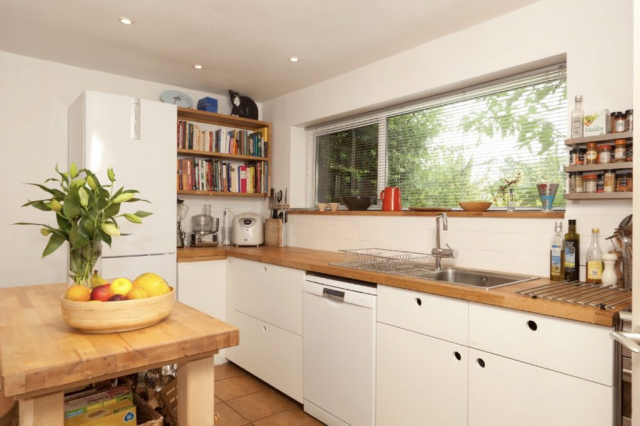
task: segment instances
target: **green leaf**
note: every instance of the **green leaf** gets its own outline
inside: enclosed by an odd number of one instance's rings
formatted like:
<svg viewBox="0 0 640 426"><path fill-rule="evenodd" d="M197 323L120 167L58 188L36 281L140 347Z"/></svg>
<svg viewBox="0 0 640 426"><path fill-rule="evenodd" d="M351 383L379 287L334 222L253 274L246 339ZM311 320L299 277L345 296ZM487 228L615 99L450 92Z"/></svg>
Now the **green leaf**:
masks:
<svg viewBox="0 0 640 426"><path fill-rule="evenodd" d="M55 167L55 171L59 174L64 182L68 184L69 182L68 174L66 173L60 172L57 165Z"/></svg>
<svg viewBox="0 0 640 426"><path fill-rule="evenodd" d="M81 248L85 246L91 241L87 240L89 239L83 238L79 240L73 245L72 250L75 250Z"/></svg>
<svg viewBox="0 0 640 426"><path fill-rule="evenodd" d="M21 222L17 222L19 223L14 223L11 225L20 225L22 226L27 225L32 226L30 225L37 226L45 227L48 225L37 223L33 223Z"/></svg>
<svg viewBox="0 0 640 426"><path fill-rule="evenodd" d="M52 234L43 252L42 257L43 258L49 255L59 248L65 241L65 240L58 235L54 234Z"/></svg>
<svg viewBox="0 0 640 426"><path fill-rule="evenodd" d="M67 219L72 220L77 216L81 214L81 207L79 201L70 194L65 197L63 208L63 214Z"/></svg>
<svg viewBox="0 0 640 426"><path fill-rule="evenodd" d="M119 213L121 204L113 204L108 207L108 208L104 210L105 217L112 217L118 214Z"/></svg>
<svg viewBox="0 0 640 426"><path fill-rule="evenodd" d="M73 247L78 241L82 239L82 237L79 232L78 230L78 226L75 222L73 223L72 224L71 229L69 232L69 240Z"/></svg>
<svg viewBox="0 0 640 426"><path fill-rule="evenodd" d="M137 216L141 218L144 218L149 216L153 214L154 213L143 211L138 211L134 213Z"/></svg>
<svg viewBox="0 0 640 426"><path fill-rule="evenodd" d="M93 236L94 232L94 221L87 217L84 217L79 221L78 230L81 235L86 238L90 238Z"/></svg>
<svg viewBox="0 0 640 426"><path fill-rule="evenodd" d="M52 208L46 203L44 202L48 200L40 200L36 201L31 201L27 203L26 203L22 206L31 206L37 209L44 211L52 211Z"/></svg>
<svg viewBox="0 0 640 426"><path fill-rule="evenodd" d="M56 214L56 219L59 227L68 233L71 229L72 226L70 222L61 214Z"/></svg>
<svg viewBox="0 0 640 426"><path fill-rule="evenodd" d="M134 202L139 202L137 201L145 202L151 204L153 204L150 201L138 198L132 198L126 201L127 202L129 203Z"/></svg>
<svg viewBox="0 0 640 426"><path fill-rule="evenodd" d="M39 184L32 183L28 183L28 185L36 186L37 187L49 193L59 200L61 200L65 198L65 194L61 191L56 189L49 188L43 185Z"/></svg>
<svg viewBox="0 0 640 426"><path fill-rule="evenodd" d="M104 232L99 228L97 230L98 234L103 242L105 242L110 248L111 246L112 239L113 238Z"/></svg>
<svg viewBox="0 0 640 426"><path fill-rule="evenodd" d="M74 188L78 188L83 186L88 182L84 179L80 179L73 181L72 186Z"/></svg>

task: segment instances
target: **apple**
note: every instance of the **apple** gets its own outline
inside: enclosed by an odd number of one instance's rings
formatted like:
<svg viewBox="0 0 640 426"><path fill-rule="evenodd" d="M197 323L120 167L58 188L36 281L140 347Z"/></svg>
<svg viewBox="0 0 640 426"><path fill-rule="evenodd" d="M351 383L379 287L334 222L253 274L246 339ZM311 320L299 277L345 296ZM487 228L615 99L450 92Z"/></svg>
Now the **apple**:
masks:
<svg viewBox="0 0 640 426"><path fill-rule="evenodd" d="M91 296L91 300L107 301L114 295L110 288L110 284L105 284L96 287L92 289Z"/></svg>
<svg viewBox="0 0 640 426"><path fill-rule="evenodd" d="M133 283L129 279L125 278L117 278L112 281L110 289L115 294L126 296L133 287Z"/></svg>
<svg viewBox="0 0 640 426"><path fill-rule="evenodd" d="M125 296L121 294L114 294L110 299L109 297L108 301L116 301L127 300L126 296Z"/></svg>

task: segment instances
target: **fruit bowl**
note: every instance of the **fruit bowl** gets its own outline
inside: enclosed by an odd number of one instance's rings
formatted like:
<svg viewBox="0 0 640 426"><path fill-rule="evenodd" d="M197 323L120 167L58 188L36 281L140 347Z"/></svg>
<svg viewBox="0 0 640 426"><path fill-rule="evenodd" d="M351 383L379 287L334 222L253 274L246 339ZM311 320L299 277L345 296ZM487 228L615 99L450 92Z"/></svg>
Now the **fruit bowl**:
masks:
<svg viewBox="0 0 640 426"><path fill-rule="evenodd" d="M465 211L474 212L482 212L487 211L492 204L492 202L458 202L459 206Z"/></svg>
<svg viewBox="0 0 640 426"><path fill-rule="evenodd" d="M107 302L95 302L75 301L67 300L62 294L61 299L62 316L65 323L79 330L90 333L114 333L135 330L155 325L170 314L174 307L176 301L175 296L175 289L171 287L171 291L161 295L142 299Z"/></svg>

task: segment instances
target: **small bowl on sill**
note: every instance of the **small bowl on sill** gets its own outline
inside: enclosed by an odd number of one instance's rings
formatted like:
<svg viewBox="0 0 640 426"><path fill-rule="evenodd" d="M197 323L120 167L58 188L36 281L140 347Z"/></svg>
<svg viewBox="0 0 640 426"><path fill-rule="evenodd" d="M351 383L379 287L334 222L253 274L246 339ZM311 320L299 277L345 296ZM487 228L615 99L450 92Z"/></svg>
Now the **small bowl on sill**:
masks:
<svg viewBox="0 0 640 426"><path fill-rule="evenodd" d="M458 202L459 206L465 211L472 212L484 212L488 210L491 206L492 202L469 201L471 202Z"/></svg>

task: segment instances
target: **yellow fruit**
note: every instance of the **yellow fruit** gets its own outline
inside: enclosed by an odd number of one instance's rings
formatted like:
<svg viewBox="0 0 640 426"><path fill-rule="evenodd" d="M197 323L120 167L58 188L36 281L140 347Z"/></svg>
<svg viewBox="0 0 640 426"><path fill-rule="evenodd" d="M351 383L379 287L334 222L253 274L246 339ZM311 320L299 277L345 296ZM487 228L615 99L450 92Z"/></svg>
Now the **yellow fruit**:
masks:
<svg viewBox="0 0 640 426"><path fill-rule="evenodd" d="M94 288L98 286L103 285L107 283L104 279L98 272L97 270L94 270L92 276L91 274L90 282L93 288Z"/></svg>
<svg viewBox="0 0 640 426"><path fill-rule="evenodd" d="M169 286L164 279L156 274L150 273L144 273L135 279L133 283L133 288L141 288L147 290L151 297L158 296L170 292L171 290Z"/></svg>
<svg viewBox="0 0 640 426"><path fill-rule="evenodd" d="M113 294L118 294L126 296L133 287L133 283L129 279L125 278L117 278L111 282L110 288Z"/></svg>
<svg viewBox="0 0 640 426"><path fill-rule="evenodd" d="M79 301L86 302L90 300L91 296L91 290L81 285L74 285L69 287L65 293L65 299L72 301Z"/></svg>
<svg viewBox="0 0 640 426"><path fill-rule="evenodd" d="M132 290L128 292L127 296L126 296L128 300L142 299L151 297L148 291L142 288L133 288Z"/></svg>

